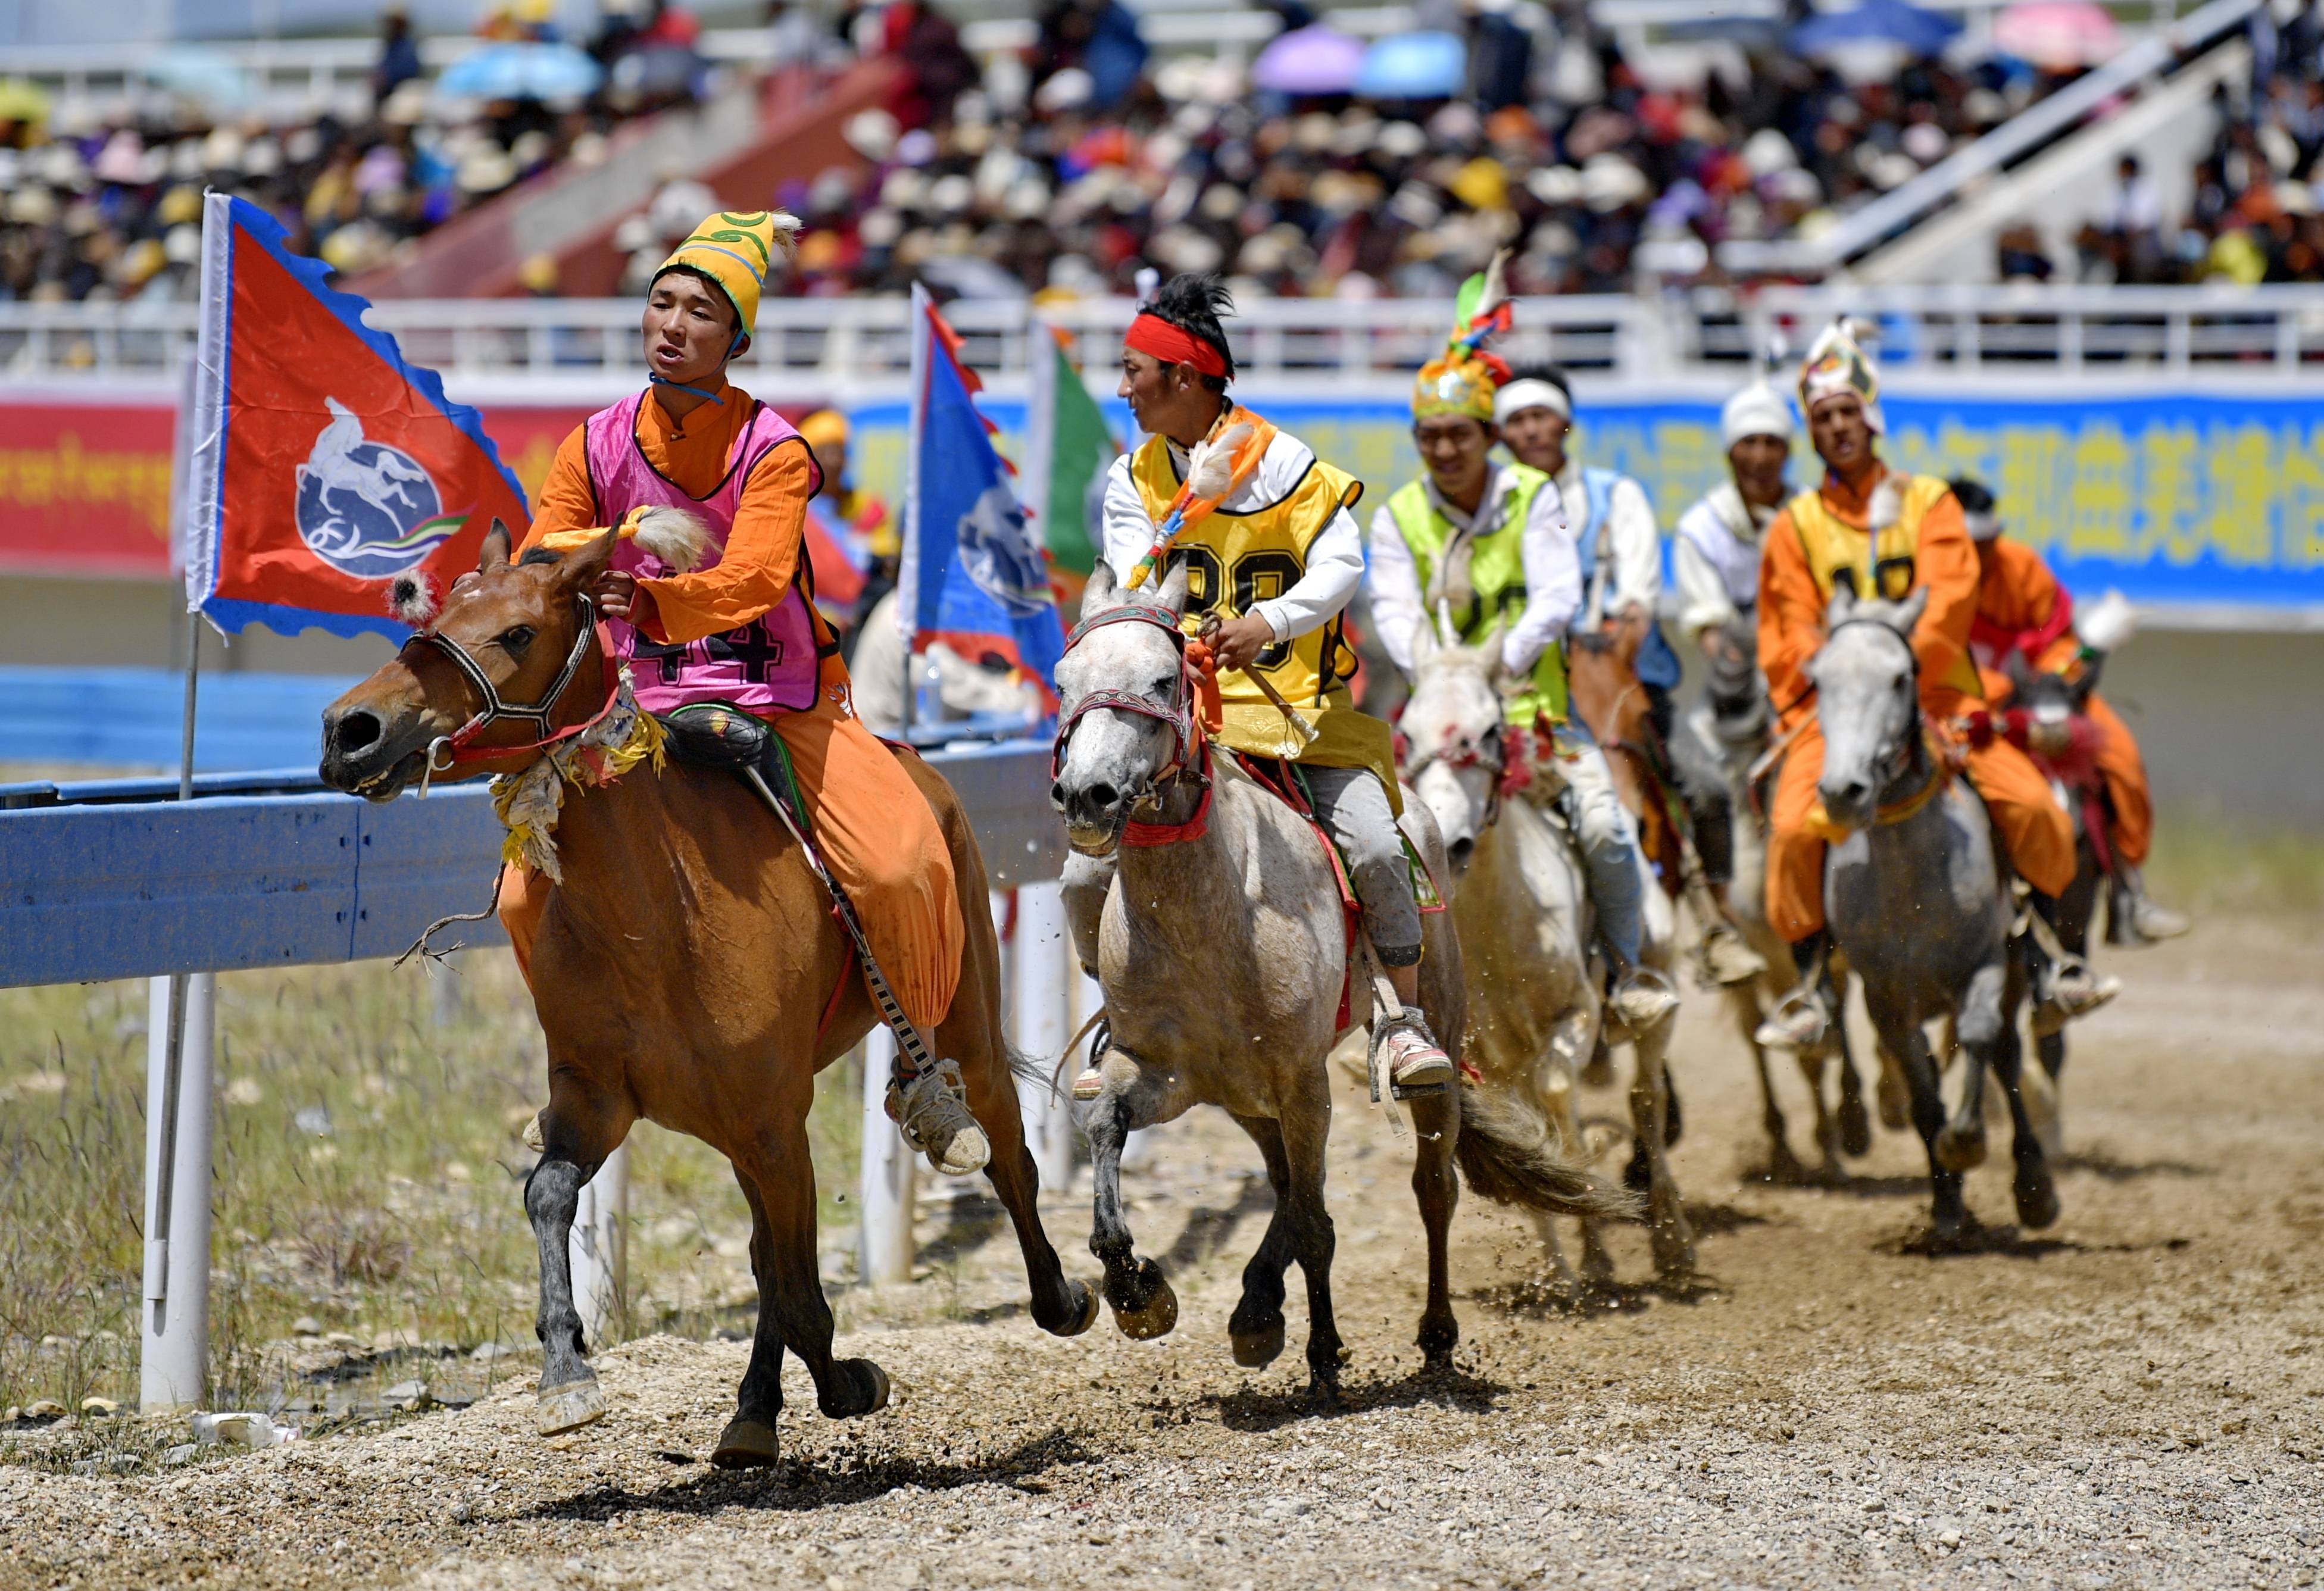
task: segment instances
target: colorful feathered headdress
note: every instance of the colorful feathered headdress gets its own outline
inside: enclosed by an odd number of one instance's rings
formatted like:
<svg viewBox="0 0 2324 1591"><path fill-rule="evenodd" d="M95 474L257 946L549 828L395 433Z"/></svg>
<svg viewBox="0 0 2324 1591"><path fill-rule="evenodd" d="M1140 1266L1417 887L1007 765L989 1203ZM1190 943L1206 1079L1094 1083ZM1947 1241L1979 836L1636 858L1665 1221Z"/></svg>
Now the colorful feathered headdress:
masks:
<svg viewBox="0 0 2324 1591"><path fill-rule="evenodd" d="M1879 381L1877 367L1859 344L1858 324L1837 317L1812 345L1801 371L1798 386L1802 412L1811 415L1817 401L1845 392L1856 395L1862 403L1869 427L1876 435L1883 432L1885 421L1878 404Z"/></svg>
<svg viewBox="0 0 2324 1591"><path fill-rule="evenodd" d="M1465 280L1456 299L1453 328L1443 354L1421 367L1411 400L1415 419L1441 415L1465 415L1489 425L1494 421L1494 393L1511 378L1509 365L1484 347L1489 338L1508 330L1512 324L1514 303L1508 294L1505 280L1506 250L1497 253L1487 271Z"/></svg>

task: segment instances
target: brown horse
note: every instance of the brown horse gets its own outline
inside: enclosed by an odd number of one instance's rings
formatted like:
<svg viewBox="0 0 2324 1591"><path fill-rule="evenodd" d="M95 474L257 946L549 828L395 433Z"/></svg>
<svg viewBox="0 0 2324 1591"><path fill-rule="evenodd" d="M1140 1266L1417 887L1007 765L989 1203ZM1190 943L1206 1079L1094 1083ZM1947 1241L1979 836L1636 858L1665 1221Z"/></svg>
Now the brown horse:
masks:
<svg viewBox="0 0 2324 1591"><path fill-rule="evenodd" d="M580 1191L640 1116L705 1141L729 1157L753 1219L752 1261L761 1299L752 1353L714 1461L730 1467L774 1462L784 1347L806 1362L825 1415L852 1418L884 1406L889 1380L872 1361L832 1357L833 1321L817 1273L815 1180L806 1125L816 1078L870 1030L876 1014L825 891L799 850L740 779L723 773L674 766L658 777L647 767L567 799L554 834L563 873L540 923L528 972L549 1047L549 1101L540 1121L545 1146L523 1196L540 1250L540 1430L551 1435L604 1413L572 1294L567 1241ZM542 757L541 740L595 720L613 691L586 593L613 551L613 532L565 556L537 549L512 563L507 532L496 525L475 575L461 577L434 629L326 710L321 777L340 789L386 801L420 776L444 738L466 733L471 755L503 747L454 771L517 774ZM932 1047L958 1062L991 1151L987 1174L1011 1217L1028 1268L1035 1321L1057 1336L1085 1331L1096 1316L1094 1292L1065 1276L1036 1214L1037 1169L1025 1142L1001 1018L1000 965L981 853L954 794L940 776L908 753L904 760L938 818L950 851L968 935L958 992Z"/></svg>

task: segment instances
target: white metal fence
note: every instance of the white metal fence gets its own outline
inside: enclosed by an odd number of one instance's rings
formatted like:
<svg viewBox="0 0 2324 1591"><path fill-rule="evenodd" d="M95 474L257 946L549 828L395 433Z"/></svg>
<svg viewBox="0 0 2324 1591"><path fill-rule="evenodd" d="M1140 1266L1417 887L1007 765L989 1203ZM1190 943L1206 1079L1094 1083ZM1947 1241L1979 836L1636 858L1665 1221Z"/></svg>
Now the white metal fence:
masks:
<svg viewBox="0 0 2324 1591"><path fill-rule="evenodd" d="M1709 290L1650 299L1607 295L1524 299L1501 352L1514 362L1548 361L1637 383L1734 372L1779 342L1795 354L1837 313L1877 319L1885 363L1944 375L1974 372L2297 374L2324 368L2324 283L2247 288L1958 287L1769 289L1747 296ZM637 305L626 300L383 300L369 310L369 324L396 335L408 359L457 378L629 377L637 364ZM1246 302L1231 327L1240 366L1269 384L1403 379L1440 348L1449 307L1435 299L1263 299ZM193 353L198 308L193 304L0 304L0 379L56 384L169 376ZM908 365L908 308L903 299L769 299L742 370L837 385L901 379ZM1038 316L1075 336L1084 369L1109 367L1135 307L1118 298L1032 308L1027 301L958 300L945 308L973 366L1004 380L1025 372Z"/></svg>

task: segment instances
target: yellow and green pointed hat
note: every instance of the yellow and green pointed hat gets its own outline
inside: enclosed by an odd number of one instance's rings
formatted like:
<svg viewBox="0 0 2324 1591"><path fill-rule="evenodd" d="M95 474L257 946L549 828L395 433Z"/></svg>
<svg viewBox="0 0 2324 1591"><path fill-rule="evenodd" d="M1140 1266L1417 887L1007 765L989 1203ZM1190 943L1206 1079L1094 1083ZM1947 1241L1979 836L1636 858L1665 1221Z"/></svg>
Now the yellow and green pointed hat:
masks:
<svg viewBox="0 0 2324 1591"><path fill-rule="evenodd" d="M735 308L740 335L752 336L763 286L775 257L791 258L795 253L798 220L779 211L721 212L703 220L655 271L656 278L674 268L687 268L702 273L716 282Z"/></svg>

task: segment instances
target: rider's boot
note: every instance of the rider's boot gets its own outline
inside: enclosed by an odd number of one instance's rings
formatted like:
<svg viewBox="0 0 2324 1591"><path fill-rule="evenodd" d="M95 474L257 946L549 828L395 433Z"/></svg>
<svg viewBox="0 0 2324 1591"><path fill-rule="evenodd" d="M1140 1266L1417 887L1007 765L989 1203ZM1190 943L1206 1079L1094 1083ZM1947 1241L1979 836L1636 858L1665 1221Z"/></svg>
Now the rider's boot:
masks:
<svg viewBox="0 0 2324 1591"><path fill-rule="evenodd" d="M2126 864L2121 867L2112 880L2107 938L2109 943L2134 946L2183 935L2191 925L2186 915L2161 906L2146 894L2139 869Z"/></svg>
<svg viewBox="0 0 2324 1591"><path fill-rule="evenodd" d="M1824 964L1830 950L1829 932L1821 929L1792 945L1794 960L1800 975L1799 984L1783 998L1754 1033L1755 1042L1763 1047L1798 1051L1812 1049L1823 1040L1832 1018L1825 990Z"/></svg>
<svg viewBox="0 0 2324 1591"><path fill-rule="evenodd" d="M948 1057L917 1073L908 1069L901 1053L887 1090L886 1110L908 1146L926 1154L935 1171L958 1176L983 1169L990 1160L990 1143L984 1132L967 1108L964 1084L957 1062Z"/></svg>
<svg viewBox="0 0 2324 1591"><path fill-rule="evenodd" d="M1416 1006L1406 1005L1398 1015L1388 1018L1375 1042L1386 1062L1390 1082L1397 1090L1426 1090L1451 1084L1455 1077L1454 1064L1433 1036L1424 1012Z"/></svg>
<svg viewBox="0 0 2324 1591"><path fill-rule="evenodd" d="M1697 883L1692 893L1698 918L1703 926L1700 948L1704 970L1714 983L1721 987L1736 987L1752 982L1766 970L1766 963L1732 921L1720 887L1704 881Z"/></svg>
<svg viewBox="0 0 2324 1591"><path fill-rule="evenodd" d="M2036 939L2034 961L2035 1005L2032 1020L2036 1036L2047 1036L2059 1031L2067 1022L2087 1015L2111 1001L2122 987L2118 979L2096 974L2082 958L2069 954L2061 959L2051 957ZM2054 932L2058 907L2056 897L2029 890L2027 898L2032 910Z"/></svg>

